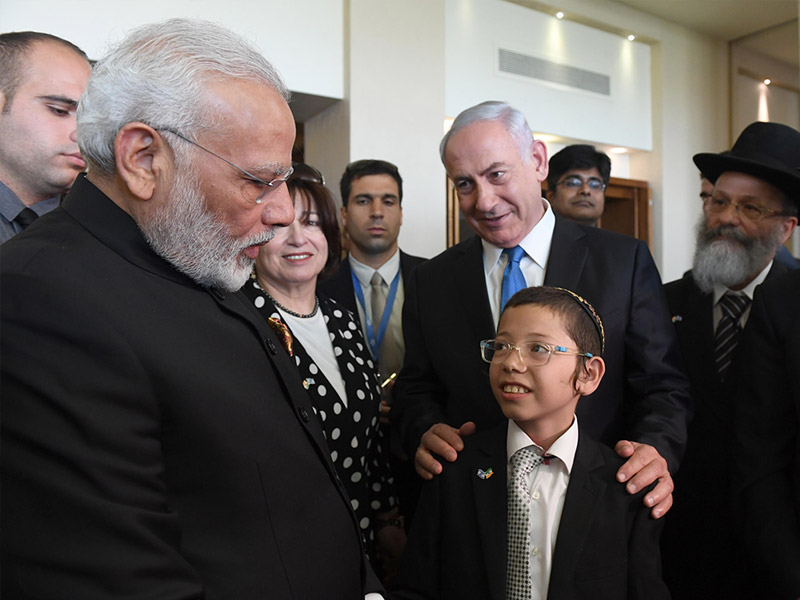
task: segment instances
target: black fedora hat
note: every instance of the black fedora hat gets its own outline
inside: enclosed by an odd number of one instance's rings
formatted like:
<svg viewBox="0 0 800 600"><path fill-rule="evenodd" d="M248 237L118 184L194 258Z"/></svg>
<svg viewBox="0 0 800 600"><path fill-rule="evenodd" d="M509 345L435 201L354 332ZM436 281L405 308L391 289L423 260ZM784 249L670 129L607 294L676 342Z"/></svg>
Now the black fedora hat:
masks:
<svg viewBox="0 0 800 600"><path fill-rule="evenodd" d="M704 176L714 183L723 172L734 171L748 174L768 182L787 194L791 201L800 204L800 132L791 127L779 123L757 122L749 125L741 134L731 150L717 154L709 153L696 154L693 158L694 162Z"/></svg>

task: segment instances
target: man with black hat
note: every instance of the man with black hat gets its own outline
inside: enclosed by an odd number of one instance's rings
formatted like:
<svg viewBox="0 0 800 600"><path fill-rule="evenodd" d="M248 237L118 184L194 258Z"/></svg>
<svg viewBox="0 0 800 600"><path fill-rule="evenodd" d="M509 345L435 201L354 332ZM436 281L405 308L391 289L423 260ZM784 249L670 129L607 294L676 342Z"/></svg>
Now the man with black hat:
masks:
<svg viewBox="0 0 800 600"><path fill-rule="evenodd" d="M691 383L696 411L690 427L686 453L675 481L675 506L662 538L664 574L674 598L745 598L760 597L752 583L730 513L731 479L729 473L732 427L731 400L738 338L749 314L755 287L788 271L774 257L797 225L800 190L800 132L782 124L758 122L746 127L731 150L720 154L701 153L694 156L695 165L715 185L710 197L703 198L703 213L697 227L697 239L693 267L683 278L665 285L668 302Z"/></svg>

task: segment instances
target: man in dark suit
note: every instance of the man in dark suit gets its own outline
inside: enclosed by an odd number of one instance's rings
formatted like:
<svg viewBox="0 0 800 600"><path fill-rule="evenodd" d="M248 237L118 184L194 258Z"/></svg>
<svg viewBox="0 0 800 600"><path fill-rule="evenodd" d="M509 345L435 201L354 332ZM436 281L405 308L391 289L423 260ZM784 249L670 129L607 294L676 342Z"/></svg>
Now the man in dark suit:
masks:
<svg viewBox="0 0 800 600"><path fill-rule="evenodd" d="M763 583L758 598L800 598L800 464L800 388L797 384L797 374L800 369L800 312L797 307L800 294L800 271L793 271L779 278L766 282L756 290L750 317L742 338L739 368L736 374L737 392L734 397L734 513L738 527L744 534L746 551ZM800 189L796 189L793 198L800 197Z"/></svg>
<svg viewBox="0 0 800 600"><path fill-rule="evenodd" d="M76 141L76 110L91 70L86 54L78 47L66 40L46 33L27 31L0 33L0 244L25 228L37 218L57 207L63 194L70 189L77 176L86 166L80 155Z"/></svg>
<svg viewBox="0 0 800 600"><path fill-rule="evenodd" d="M697 154L694 162L714 186L709 196L703 197L703 212L697 226L697 238L693 269L664 287L695 400L695 417L689 428L689 439L681 470L676 477L675 507L666 526L663 538L664 575L675 599L751 598L760 596L749 567L750 562L732 525L730 463L732 420L731 400L736 385L732 373L739 332L747 321L753 293L760 284L779 277L788 270L775 256L797 224L800 175L792 169L800 162L800 131L775 123L754 123L745 129L730 151L719 154Z"/></svg>
<svg viewBox="0 0 800 600"><path fill-rule="evenodd" d="M608 372L599 389L578 407L578 418L587 433L616 448L628 460L617 475L632 494L659 480L645 499L656 517L664 514L671 504L672 481L669 472L676 470L685 442L690 399L657 270L646 246L640 241L557 218L541 195L541 182L548 176L545 144L533 138L523 114L504 103L487 102L462 112L440 145L441 156L455 187L462 212L477 235L416 268L409 283L404 310L405 363L395 388L395 420L400 424L406 449L415 452L418 474L428 479L442 470L432 453L452 462L463 445L460 436L501 421L502 416L489 391L487 370L476 349L479 341L493 337L503 295L504 271L521 271L522 285L553 285L569 288L590 300L606 323ZM513 259L517 247L525 251Z"/></svg>
<svg viewBox="0 0 800 600"><path fill-rule="evenodd" d="M378 586L364 559L363 546L349 501L333 469L319 424L295 369L269 327L238 291L249 275L259 247L271 240L274 227L292 222L292 205L283 183L290 172L295 129L282 78L254 47L225 29L209 23L177 19L133 30L94 70L78 113L78 142L89 166L62 205L2 247L2 482L2 597L23 598L355 598Z"/></svg>
<svg viewBox="0 0 800 600"><path fill-rule="evenodd" d="M404 350L402 331L402 307L405 294L405 284L413 268L426 259L407 254L398 248L398 238L402 221L402 179L396 166L386 161L374 159L354 161L347 166L339 183L342 200L341 219L348 245L348 259L342 261L337 272L319 285L319 289L345 306L357 316L375 357L380 356L379 367L382 382L400 371ZM380 276L379 286L383 289L384 302L374 303L372 294L375 289L372 280L376 273ZM372 308L383 309L382 314L372 314ZM372 342L379 347L376 353ZM388 385L383 389L388 391L392 388Z"/></svg>

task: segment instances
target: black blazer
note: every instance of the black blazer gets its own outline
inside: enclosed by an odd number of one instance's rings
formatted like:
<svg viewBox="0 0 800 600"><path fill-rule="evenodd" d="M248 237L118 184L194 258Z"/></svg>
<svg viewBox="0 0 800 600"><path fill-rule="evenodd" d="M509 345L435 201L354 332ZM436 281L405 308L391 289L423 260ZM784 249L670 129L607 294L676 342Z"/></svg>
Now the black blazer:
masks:
<svg viewBox="0 0 800 600"><path fill-rule="evenodd" d="M731 399L736 387L734 374L738 367L735 361L724 383L719 379L714 358L713 294L700 291L689 270L683 278L664 285L671 315L690 382L695 409L694 418L689 427L689 439L680 470L675 476L674 504L667 521L662 539L662 551L665 579L676 598L738 598L747 599L759 596L758 590L751 587L752 578L746 553L741 552L741 541L736 527L732 527L730 466L733 415ZM764 282L771 281L789 270L781 263L775 260ZM710 494L717 498L712 503Z"/></svg>
<svg viewBox="0 0 800 600"><path fill-rule="evenodd" d="M799 598L800 594L800 389L796 381L800 367L800 312L797 307L800 296L800 271L796 270L757 287L749 319L741 341L740 366L736 374L734 456L734 493L736 522L743 529L750 557L765 581L769 583L772 596L762 591L761 598Z"/></svg>
<svg viewBox="0 0 800 600"><path fill-rule="evenodd" d="M327 279L318 282L317 288L326 295L344 306L354 314L359 327L363 328L360 318L352 280L352 272L348 256L340 264L338 269ZM412 270L420 264L424 263L427 259L407 254L400 249L400 269L402 278L406 286Z"/></svg>
<svg viewBox="0 0 800 600"><path fill-rule="evenodd" d="M397 598L505 600L507 543L507 484L506 423L465 439L465 448L456 462L445 464L443 474L424 484L398 579ZM615 480L615 473L623 461L612 450L593 441L581 431L561 517L552 564L548 597L559 600L598 599L629 599L656 600L669 597L660 575L658 539L662 523L651 518L642 502L644 491L632 496ZM488 479L479 479L476 471L492 467L494 474Z"/></svg>
<svg viewBox="0 0 800 600"><path fill-rule="evenodd" d="M81 176L63 205L2 246L0 278L2 321L2 598L196 598L241 600L362 597L367 569L356 519L331 463L320 426L294 366L269 327L242 294L201 288L151 251L132 219Z"/></svg>
<svg viewBox="0 0 800 600"><path fill-rule="evenodd" d="M605 324L607 373L597 391L579 403L577 411L582 429L609 446L624 438L654 445L674 471L682 454L691 407L687 378L682 368L674 331L670 323L660 278L646 244L633 238L579 225L557 217L544 284L566 287L588 299L598 310ZM485 283L481 239L474 237L451 248L415 269L406 287L403 321L406 350L404 367L393 391L395 401L391 418L401 426L405 448L413 455L422 434L437 421L457 426L471 419L482 429L505 420L490 390L487 364L480 359L479 341L496 335Z"/></svg>

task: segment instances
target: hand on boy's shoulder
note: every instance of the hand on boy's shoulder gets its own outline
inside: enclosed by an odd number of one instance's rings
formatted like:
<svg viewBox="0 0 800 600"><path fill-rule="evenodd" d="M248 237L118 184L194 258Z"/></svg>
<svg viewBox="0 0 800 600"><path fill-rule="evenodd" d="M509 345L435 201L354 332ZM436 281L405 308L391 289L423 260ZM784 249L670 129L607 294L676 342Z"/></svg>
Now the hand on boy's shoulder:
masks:
<svg viewBox="0 0 800 600"><path fill-rule="evenodd" d="M420 477L426 480L430 480L442 472L442 465L433 455L443 458L449 462L455 462L459 453L464 449L463 437L468 436L475 432L477 426L469 420L457 429L443 423L438 423L434 425L423 435L419 446L415 454L415 468Z"/></svg>
<svg viewBox="0 0 800 600"><path fill-rule="evenodd" d="M627 460L618 471L617 480L623 483L627 482L626 489L630 494L634 494L656 482L655 487L644 496L644 504L652 509L650 514L656 519L660 518L668 512L672 505L672 494L674 486L666 461L653 446L632 441L622 440L617 443L615 447L616 454Z"/></svg>

